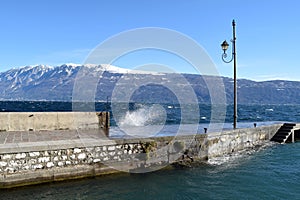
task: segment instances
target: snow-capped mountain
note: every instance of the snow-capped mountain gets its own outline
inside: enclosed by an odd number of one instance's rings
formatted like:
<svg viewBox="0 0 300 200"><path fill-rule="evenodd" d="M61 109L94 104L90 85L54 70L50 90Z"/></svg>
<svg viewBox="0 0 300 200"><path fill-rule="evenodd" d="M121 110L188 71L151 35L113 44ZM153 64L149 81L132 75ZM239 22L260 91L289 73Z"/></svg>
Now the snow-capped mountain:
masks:
<svg viewBox="0 0 300 200"><path fill-rule="evenodd" d="M109 65L95 65L66 64L59 66L49 66L45 65L29 66L11 69L5 72L0 73L0 100L21 100L72 101L73 90L75 81L80 70L85 69L90 75L99 79L95 96L95 101L106 101L107 97L111 97L115 88L118 87L119 96L128 93L128 87L138 86L129 101L160 103L160 102L177 103L178 99L174 93L166 86L171 85L176 85L180 93L184 94L187 86L192 87L200 103L210 103L210 94L205 81L209 80L212 84L217 78L213 76L204 76L193 74L180 74L187 81L183 83L178 79L178 74L166 73L161 73L145 71L124 69ZM238 79L238 103L247 104L251 103L268 104L300 104L300 82L292 81L282 81L282 80L258 82L244 79ZM226 98L227 103L233 102L233 81L231 78L221 77L225 86Z"/></svg>
<svg viewBox="0 0 300 200"><path fill-rule="evenodd" d="M68 101L72 100L72 93L74 82L78 72L83 68L88 69L90 74L97 76L102 73L100 79L101 83L104 88L99 88L99 89L103 95L97 97L97 100L105 100L109 96L110 96L115 83L122 74L153 75L161 75L161 73L137 70L125 69L106 64L99 65L89 64L83 65L70 63L55 67L46 65L28 66L17 68L13 68L5 72L0 73L0 99L7 100L55 100Z"/></svg>

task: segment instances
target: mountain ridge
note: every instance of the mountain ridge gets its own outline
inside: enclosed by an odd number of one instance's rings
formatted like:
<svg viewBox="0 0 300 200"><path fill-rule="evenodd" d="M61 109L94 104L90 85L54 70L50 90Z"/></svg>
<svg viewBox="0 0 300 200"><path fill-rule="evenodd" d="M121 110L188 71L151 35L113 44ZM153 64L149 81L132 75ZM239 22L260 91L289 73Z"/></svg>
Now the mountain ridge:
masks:
<svg viewBox="0 0 300 200"><path fill-rule="evenodd" d="M143 85L135 91L131 100L141 102L155 102L159 103L170 102L176 102L176 96L167 88L162 86L165 84L177 84L177 78L175 74L134 70L125 69L109 65L91 65L69 64L64 64L59 66L50 66L46 65L28 66L10 69L4 72L0 72L0 100L4 101L8 100L25 101L72 101L72 94L75 80L78 73L82 67L87 67L91 73L95 74L94 76L101 74L101 78L95 95L95 101L106 101L107 97L111 97L114 89L117 85L120 79L128 76L129 81L133 82L147 78L149 81L158 84L153 84ZM247 104L300 104L300 82L296 81L280 80L256 81L245 79L237 79L238 91L238 103ZM211 100L208 88L203 77L209 78L213 81L217 77L205 75L189 74L179 74L184 77L193 89L198 99L199 103L210 103ZM233 100L233 79L226 77L218 77L221 78L225 87L226 103L230 104ZM125 92L128 88L124 87Z"/></svg>

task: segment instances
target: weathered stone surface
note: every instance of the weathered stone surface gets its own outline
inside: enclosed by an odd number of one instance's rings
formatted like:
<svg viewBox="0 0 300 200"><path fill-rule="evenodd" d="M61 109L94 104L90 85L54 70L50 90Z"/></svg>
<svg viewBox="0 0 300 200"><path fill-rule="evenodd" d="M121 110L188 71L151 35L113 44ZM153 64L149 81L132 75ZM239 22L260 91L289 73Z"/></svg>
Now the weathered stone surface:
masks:
<svg viewBox="0 0 300 200"><path fill-rule="evenodd" d="M114 146L110 146L106 149L109 151L115 151L116 147Z"/></svg>
<svg viewBox="0 0 300 200"><path fill-rule="evenodd" d="M7 162L0 161L0 167L5 167L9 164Z"/></svg>
<svg viewBox="0 0 300 200"><path fill-rule="evenodd" d="M77 148L75 148L74 151L74 153L81 153L81 149Z"/></svg>
<svg viewBox="0 0 300 200"><path fill-rule="evenodd" d="M45 163L50 161L50 157L40 157L39 159L38 157L38 162L41 163Z"/></svg>
<svg viewBox="0 0 300 200"><path fill-rule="evenodd" d="M66 165L71 165L73 163L70 161L66 161Z"/></svg>
<svg viewBox="0 0 300 200"><path fill-rule="evenodd" d="M84 153L82 153L78 155L78 159L81 160L85 159L86 158L86 154Z"/></svg>
<svg viewBox="0 0 300 200"><path fill-rule="evenodd" d="M60 167L64 166L64 162L60 161L56 164Z"/></svg>
<svg viewBox="0 0 300 200"><path fill-rule="evenodd" d="M73 160L77 159L76 158L76 155L72 154L74 155L70 155L70 159Z"/></svg>
<svg viewBox="0 0 300 200"><path fill-rule="evenodd" d="M29 155L31 157L36 157L40 156L40 153L38 152L30 152Z"/></svg>
<svg viewBox="0 0 300 200"><path fill-rule="evenodd" d="M19 153L17 154L16 154L15 158L18 159L24 159L26 157L26 153Z"/></svg>
<svg viewBox="0 0 300 200"><path fill-rule="evenodd" d="M102 160L98 158L96 159L94 159L93 162L96 163L100 162Z"/></svg>
<svg viewBox="0 0 300 200"><path fill-rule="evenodd" d="M12 154L6 154L2 156L2 160L8 160L12 158L13 157Z"/></svg>
<svg viewBox="0 0 300 200"><path fill-rule="evenodd" d="M46 168L50 168L54 166L54 163L52 162L48 162L46 166L48 167Z"/></svg>

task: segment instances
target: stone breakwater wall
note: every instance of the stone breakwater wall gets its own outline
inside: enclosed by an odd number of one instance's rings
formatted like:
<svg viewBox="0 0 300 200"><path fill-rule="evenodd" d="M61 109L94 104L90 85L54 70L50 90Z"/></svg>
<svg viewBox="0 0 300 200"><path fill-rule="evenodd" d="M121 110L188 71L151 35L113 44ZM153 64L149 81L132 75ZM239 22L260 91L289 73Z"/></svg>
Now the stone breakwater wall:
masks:
<svg viewBox="0 0 300 200"><path fill-rule="evenodd" d="M35 145L16 144L16 147L10 146L0 145L0 188L4 188L48 182L88 177L119 172L143 173L160 169L170 165L181 166L189 166L207 160L207 159L247 148L251 148L258 144L268 141L274 135L281 125L270 126L247 129L240 129L215 133L195 135L186 135L174 137L162 137L138 139L118 139L114 140L106 138L102 139L84 139L68 141L56 141L52 143L35 143Z"/></svg>
<svg viewBox="0 0 300 200"><path fill-rule="evenodd" d="M224 154L228 154L237 151L243 150L247 148L251 148L256 145L266 141L270 141L270 140L275 134L282 125L283 124L277 124L275 125L261 127L242 129L231 130L225 131L219 133L215 133L209 134L207 139L208 143L208 154L209 158L212 157L220 156Z"/></svg>
<svg viewBox="0 0 300 200"><path fill-rule="evenodd" d="M112 144L114 145L93 146L89 146L87 142L86 144L78 145L78 147L53 150L50 150L45 147L39 146L40 150L26 152L4 153L0 155L0 187L20 186L30 184L55 181L94 176L106 173L112 173L117 171L108 165L109 162L117 162L124 161L131 155L137 154L143 151L140 143L122 145ZM85 147L87 145L90 147ZM104 165L105 162L107 166Z"/></svg>
<svg viewBox="0 0 300 200"><path fill-rule="evenodd" d="M109 112L0 112L0 131L28 131L51 130L69 130L84 129L88 129L109 128Z"/></svg>

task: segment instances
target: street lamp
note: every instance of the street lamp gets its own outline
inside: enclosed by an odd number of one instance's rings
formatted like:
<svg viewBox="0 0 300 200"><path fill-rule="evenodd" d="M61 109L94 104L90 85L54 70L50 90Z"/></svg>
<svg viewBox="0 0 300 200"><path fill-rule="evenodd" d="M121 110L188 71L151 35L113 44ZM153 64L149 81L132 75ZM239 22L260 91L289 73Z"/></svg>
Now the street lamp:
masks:
<svg viewBox="0 0 300 200"><path fill-rule="evenodd" d="M226 40L221 44L222 50L224 51L222 55L222 59L225 63L229 63L233 61L234 67L234 107L233 124L233 128L236 129L237 121L237 82L236 71L237 73L236 66L236 43L235 26L235 20L232 21L233 33L233 37L231 40L233 46L232 47L232 58L228 61L224 60L227 58L226 50L228 49L229 45Z"/></svg>

